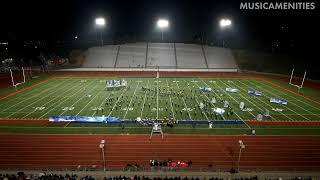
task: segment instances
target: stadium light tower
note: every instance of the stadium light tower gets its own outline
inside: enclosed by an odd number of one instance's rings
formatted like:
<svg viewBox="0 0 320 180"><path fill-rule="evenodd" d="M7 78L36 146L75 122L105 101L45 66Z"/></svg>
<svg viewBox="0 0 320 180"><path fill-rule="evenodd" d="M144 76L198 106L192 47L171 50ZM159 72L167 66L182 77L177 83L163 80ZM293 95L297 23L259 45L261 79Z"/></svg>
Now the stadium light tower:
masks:
<svg viewBox="0 0 320 180"><path fill-rule="evenodd" d="M159 19L157 22L157 27L160 28L162 35L162 42L163 40L163 30L168 28L169 26L169 21L166 19Z"/></svg>
<svg viewBox="0 0 320 180"><path fill-rule="evenodd" d="M232 21L230 19L224 18L220 20L219 25L222 30L229 28L232 26ZM225 43L223 38L223 47L225 47Z"/></svg>
<svg viewBox="0 0 320 180"><path fill-rule="evenodd" d="M237 168L238 173L239 171L240 165L240 161L242 150L243 149L245 149L245 146L242 140L237 141L239 142L239 148L240 146L239 151L239 153L237 165L238 167Z"/></svg>
<svg viewBox="0 0 320 180"><path fill-rule="evenodd" d="M104 28L106 23L105 19L102 17L98 17L95 19L95 23L96 27L100 29L100 36L101 46L103 46L102 32L102 28Z"/></svg>

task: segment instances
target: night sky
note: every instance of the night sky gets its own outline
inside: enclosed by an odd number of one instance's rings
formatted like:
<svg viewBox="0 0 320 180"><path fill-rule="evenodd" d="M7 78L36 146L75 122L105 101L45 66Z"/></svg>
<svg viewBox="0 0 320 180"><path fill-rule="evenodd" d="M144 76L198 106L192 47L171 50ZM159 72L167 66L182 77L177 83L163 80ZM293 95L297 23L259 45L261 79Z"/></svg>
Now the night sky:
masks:
<svg viewBox="0 0 320 180"><path fill-rule="evenodd" d="M160 17L169 19L170 27L164 34L164 41L191 43L204 43L216 46L221 46L222 39L226 40L228 47L235 48L257 50L275 54L290 54L290 63L302 68L312 69L314 75L318 75L318 55L319 23L318 2L314 0L317 10L240 10L240 2L260 2L251 0L244 1L230 0L105 0L84 0L26 1L11 0L3 3L0 7L0 41L9 41L9 51L1 51L8 52L10 56L16 56L21 52L23 57L24 52L30 53L31 49L22 48L25 41L36 40L52 43L61 42L68 42L69 49L80 48L79 44L85 48L96 45L98 31L94 24L95 17L104 16L108 24L103 30L102 36L106 44L140 41L150 41L157 42L161 41L161 34L155 26L156 20ZM219 27L219 20L224 17L232 19L232 28L222 31ZM67 55L67 47L54 44L48 53L53 50L59 50ZM39 51L33 51L33 55L38 55ZM74 41L75 35L80 38ZM285 2L294 2L290 0Z"/></svg>
<svg viewBox="0 0 320 180"><path fill-rule="evenodd" d="M230 17L233 21L233 25L232 32L227 34L239 41L259 41L266 42L283 38L287 38L296 44L303 43L306 38L309 45L318 33L319 28L317 26L319 15L315 10L300 10L296 11L290 10L240 10L240 1L196 0L104 0L85 0L71 1L67 0L63 1L58 0L54 1L17 1L13 0L1 5L0 17L1 29L1 39L6 39L9 33L13 34L19 38L26 39L70 39L76 35L83 39L91 39L95 37L94 18L98 16L103 16L107 18L109 24L104 32L104 39L119 37L128 35L130 36L134 35L142 39L152 39L159 35L154 28L155 22L158 17L167 17L170 21L171 26L167 34L171 40L182 41L188 41L203 35L210 39L219 39L221 36L218 26L218 19L221 17Z"/></svg>

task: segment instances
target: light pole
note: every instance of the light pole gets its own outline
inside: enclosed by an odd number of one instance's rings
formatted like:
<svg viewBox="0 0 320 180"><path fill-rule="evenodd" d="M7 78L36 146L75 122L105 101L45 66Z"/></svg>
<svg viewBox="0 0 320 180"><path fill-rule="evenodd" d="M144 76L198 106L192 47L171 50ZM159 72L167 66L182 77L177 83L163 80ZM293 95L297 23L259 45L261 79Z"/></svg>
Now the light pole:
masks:
<svg viewBox="0 0 320 180"><path fill-rule="evenodd" d="M161 32L162 40L163 42L163 30L168 28L169 26L169 21L166 19L159 19L157 22L157 27L160 28Z"/></svg>
<svg viewBox="0 0 320 180"><path fill-rule="evenodd" d="M240 145L239 152L239 153L237 165L237 171L239 172L240 165L240 161L242 150L243 149L245 149L245 146L242 140L237 141L239 142L239 147Z"/></svg>
<svg viewBox="0 0 320 180"><path fill-rule="evenodd" d="M224 30L231 27L232 23L233 22L229 19L221 19L219 23L219 25L222 31L223 30ZM224 37L223 40L223 47L225 47Z"/></svg>
<svg viewBox="0 0 320 180"><path fill-rule="evenodd" d="M103 162L103 167L104 171L106 171L106 167L105 154L105 140L101 140L100 145L99 143L99 147L101 150Z"/></svg>
<svg viewBox="0 0 320 180"><path fill-rule="evenodd" d="M103 17L99 17L95 19L95 21L96 27L100 29L100 36L101 46L103 46L102 32L102 28L106 26L105 25L106 23L104 18Z"/></svg>

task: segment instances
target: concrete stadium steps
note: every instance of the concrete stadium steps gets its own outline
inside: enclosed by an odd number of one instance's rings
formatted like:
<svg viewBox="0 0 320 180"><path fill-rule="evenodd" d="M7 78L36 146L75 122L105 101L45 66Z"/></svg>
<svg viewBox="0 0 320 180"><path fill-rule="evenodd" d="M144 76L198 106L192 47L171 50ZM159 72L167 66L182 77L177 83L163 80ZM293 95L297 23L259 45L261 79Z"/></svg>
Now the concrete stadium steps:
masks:
<svg viewBox="0 0 320 180"><path fill-rule="evenodd" d="M85 55L86 57L84 62L83 63L82 67L91 67L95 68L100 67L114 67L115 62L117 54L118 49L118 45L108 45L110 46L94 47L90 48L86 51Z"/></svg>
<svg viewBox="0 0 320 180"><path fill-rule="evenodd" d="M174 51L174 44L172 43L149 43L148 48L148 54L147 63L147 67L151 67L170 68L174 68L176 67Z"/></svg>
<svg viewBox="0 0 320 180"><path fill-rule="evenodd" d="M137 43L129 43L121 45L111 45L100 47L89 48L86 52L86 58L82 66L84 68L154 68L158 67L162 69L233 69L237 69L237 65L232 54L230 49L206 46L194 44L172 43L152 43L141 42Z"/></svg>
<svg viewBox="0 0 320 180"><path fill-rule="evenodd" d="M224 48L215 47L207 46L202 47L204 48L205 55L208 63L208 67L211 68L237 68L237 65L235 60L230 49Z"/></svg>
<svg viewBox="0 0 320 180"><path fill-rule="evenodd" d="M206 64L201 47L200 45L193 44L189 44L177 43L174 45L176 46L177 62L177 68L207 68L206 65Z"/></svg>
<svg viewBox="0 0 320 180"><path fill-rule="evenodd" d="M128 43L130 44L126 44L120 45L120 50L117 58L117 62L115 66L116 67L144 67L145 65L147 45L146 43Z"/></svg>

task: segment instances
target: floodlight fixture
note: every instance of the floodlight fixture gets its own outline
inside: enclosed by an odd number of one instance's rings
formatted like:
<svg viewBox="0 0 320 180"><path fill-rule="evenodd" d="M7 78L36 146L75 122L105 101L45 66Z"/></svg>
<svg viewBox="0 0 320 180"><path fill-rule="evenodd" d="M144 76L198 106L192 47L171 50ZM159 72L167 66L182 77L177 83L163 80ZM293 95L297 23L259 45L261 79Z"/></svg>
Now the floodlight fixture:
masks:
<svg viewBox="0 0 320 180"><path fill-rule="evenodd" d="M221 19L220 22L220 27L226 27L231 26L232 22L230 19Z"/></svg>
<svg viewBox="0 0 320 180"><path fill-rule="evenodd" d="M166 30L169 26L169 21L166 19L158 19L157 24L157 26L160 30L161 28L161 38L163 42L163 32L165 28Z"/></svg>
<svg viewBox="0 0 320 180"><path fill-rule="evenodd" d="M105 26L106 22L105 18L101 17L97 17L95 20L95 25L98 26L96 27L100 29L100 36L101 46L103 46L102 30L102 28Z"/></svg>
<svg viewBox="0 0 320 180"><path fill-rule="evenodd" d="M159 19L157 22L157 27L162 29L170 27L169 26L169 21L166 19Z"/></svg>
<svg viewBox="0 0 320 180"><path fill-rule="evenodd" d="M105 26L106 23L104 18L103 17L99 17L95 19L95 24L100 27Z"/></svg>
<svg viewBox="0 0 320 180"><path fill-rule="evenodd" d="M220 20L220 27L222 28L226 27L230 27L232 25L232 21L230 19L226 19L224 18Z"/></svg>

